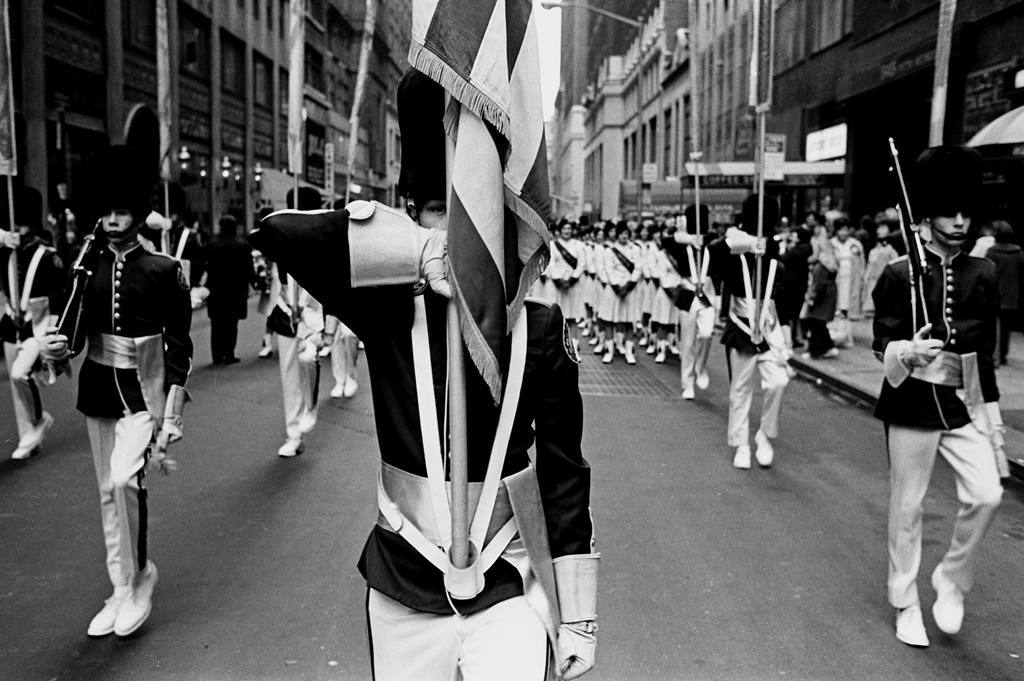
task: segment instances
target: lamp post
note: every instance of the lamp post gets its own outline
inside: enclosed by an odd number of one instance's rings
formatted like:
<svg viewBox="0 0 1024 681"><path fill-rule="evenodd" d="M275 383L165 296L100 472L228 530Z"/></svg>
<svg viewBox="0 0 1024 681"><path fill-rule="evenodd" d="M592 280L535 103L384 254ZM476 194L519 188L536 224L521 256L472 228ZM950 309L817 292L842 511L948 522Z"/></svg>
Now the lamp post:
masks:
<svg viewBox="0 0 1024 681"><path fill-rule="evenodd" d="M641 178L640 147L642 116L642 97L640 75L638 71L634 85L636 92L636 108L637 126L633 152L636 196L636 206L637 220L639 223L641 210ZM642 22L596 7L584 2L577 2L573 0L565 1L547 1L539 3L543 9L556 9L577 8L589 11L637 29L639 39L639 29L643 26ZM638 47L640 43L638 39Z"/></svg>

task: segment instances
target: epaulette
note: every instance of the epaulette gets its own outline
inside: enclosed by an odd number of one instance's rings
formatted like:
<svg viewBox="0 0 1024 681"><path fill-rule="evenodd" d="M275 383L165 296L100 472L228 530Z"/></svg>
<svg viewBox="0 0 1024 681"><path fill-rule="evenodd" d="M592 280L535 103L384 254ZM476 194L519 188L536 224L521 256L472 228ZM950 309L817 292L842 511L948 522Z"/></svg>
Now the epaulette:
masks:
<svg viewBox="0 0 1024 681"><path fill-rule="evenodd" d="M546 300L531 296L527 296L524 298L524 302L530 302L541 305L548 308L551 308L553 304L552 301Z"/></svg>

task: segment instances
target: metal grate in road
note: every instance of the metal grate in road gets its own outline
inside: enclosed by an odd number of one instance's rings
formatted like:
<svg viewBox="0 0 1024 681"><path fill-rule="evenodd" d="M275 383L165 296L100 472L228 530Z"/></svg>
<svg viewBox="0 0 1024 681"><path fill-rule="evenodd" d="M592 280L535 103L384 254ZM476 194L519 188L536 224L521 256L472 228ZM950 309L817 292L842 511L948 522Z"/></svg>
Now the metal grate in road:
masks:
<svg viewBox="0 0 1024 681"><path fill-rule="evenodd" d="M579 382L580 392L585 395L620 396L636 396L657 397L665 399L673 399L678 397L648 369L644 366L643 362L630 366L620 357L616 357L614 362L606 365L601 362L600 356L586 353L582 358L579 368Z"/></svg>

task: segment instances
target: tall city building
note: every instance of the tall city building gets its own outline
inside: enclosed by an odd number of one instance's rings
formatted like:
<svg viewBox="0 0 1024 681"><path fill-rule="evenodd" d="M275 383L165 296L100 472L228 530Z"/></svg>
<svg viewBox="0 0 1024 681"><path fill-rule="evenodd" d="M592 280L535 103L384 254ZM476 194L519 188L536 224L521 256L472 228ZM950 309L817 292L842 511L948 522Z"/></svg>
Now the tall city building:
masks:
<svg viewBox="0 0 1024 681"><path fill-rule="evenodd" d="M292 178L283 173L287 160L288 0L166 0L170 69L172 160L175 204L172 208L210 228L221 214L233 213L248 225L261 205L281 206ZM25 182L41 190L51 213L75 208L81 199L75 192L86 156L107 144L130 142L158 155L157 88L157 0L15 0L12 4L12 49L20 173ZM358 140L353 176L347 177L347 139L364 13L363 0L306 0L304 90L306 115L302 182L318 187L329 200L357 187L361 196L393 202L398 153L394 90L404 66L411 27L411 0L393 0L380 5ZM327 145L333 146L333 174L327 164Z"/></svg>

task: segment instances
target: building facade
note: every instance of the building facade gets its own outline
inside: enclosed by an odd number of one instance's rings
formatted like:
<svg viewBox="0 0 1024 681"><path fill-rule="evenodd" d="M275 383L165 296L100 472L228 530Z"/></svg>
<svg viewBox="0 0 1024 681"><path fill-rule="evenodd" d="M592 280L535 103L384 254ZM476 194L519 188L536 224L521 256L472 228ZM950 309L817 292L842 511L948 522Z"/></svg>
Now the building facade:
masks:
<svg viewBox="0 0 1024 681"><path fill-rule="evenodd" d="M209 228L223 214L232 213L249 225L260 206L281 206L293 178L282 173L287 163L288 0L167 0L173 163L173 209ZM132 142L159 156L156 126L156 0L18 0L12 3L12 48L20 174L28 185L39 188L51 213L75 208L84 159L107 144ZM328 194L342 195L350 181L369 197L393 202L398 147L394 142L394 91L405 62L411 24L410 0L381 3L353 178L346 175L348 127L364 13L362 0L308 0L306 6L304 167L301 180ZM333 150L334 173L326 166Z"/></svg>

